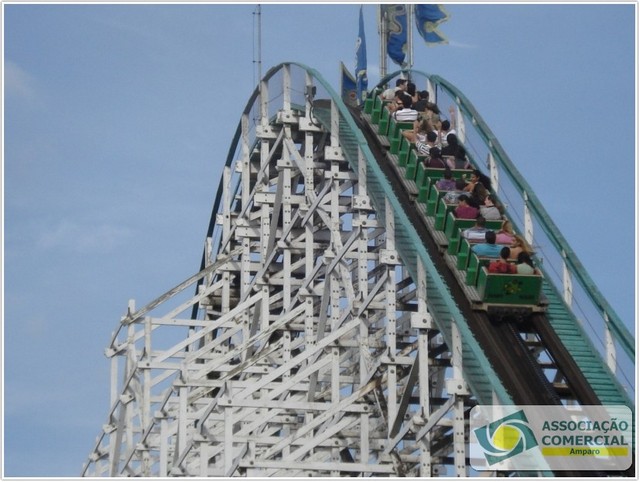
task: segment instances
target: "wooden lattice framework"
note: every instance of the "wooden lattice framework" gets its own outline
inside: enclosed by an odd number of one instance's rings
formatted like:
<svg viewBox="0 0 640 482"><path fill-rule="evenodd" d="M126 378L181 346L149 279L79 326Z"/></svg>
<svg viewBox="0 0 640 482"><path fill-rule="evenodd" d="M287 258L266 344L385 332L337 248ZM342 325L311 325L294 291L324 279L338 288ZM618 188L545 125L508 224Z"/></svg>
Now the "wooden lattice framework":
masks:
<svg viewBox="0 0 640 482"><path fill-rule="evenodd" d="M264 80L253 105L244 112L236 162L225 168L215 234L207 239L204 269L140 310L131 302L105 353L112 363L111 410L81 475L85 476L403 476L468 475L465 414L470 402L460 365L459 346L448 347L444 339L460 340L455 330L444 338L430 318L423 267L418 266L418 279L412 279L396 251L393 215L379 216L368 195L366 169L361 152L356 170L347 161L333 100L325 104L333 119L329 128L313 117L319 95L308 73L294 89L290 70L283 68L281 95L268 94L275 86ZM304 105L293 103L294 92L304 92ZM271 115L275 100L279 103L276 113Z"/></svg>

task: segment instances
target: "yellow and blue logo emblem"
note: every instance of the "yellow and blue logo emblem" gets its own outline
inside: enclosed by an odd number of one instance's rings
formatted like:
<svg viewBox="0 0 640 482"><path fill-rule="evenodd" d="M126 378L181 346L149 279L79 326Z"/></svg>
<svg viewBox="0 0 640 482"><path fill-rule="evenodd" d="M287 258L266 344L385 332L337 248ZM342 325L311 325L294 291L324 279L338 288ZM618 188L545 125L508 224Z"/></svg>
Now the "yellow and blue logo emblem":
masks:
<svg viewBox="0 0 640 482"><path fill-rule="evenodd" d="M530 426L523 409L483 426L477 428L473 431L483 452L488 464L492 465L510 458L538 446L538 443Z"/></svg>

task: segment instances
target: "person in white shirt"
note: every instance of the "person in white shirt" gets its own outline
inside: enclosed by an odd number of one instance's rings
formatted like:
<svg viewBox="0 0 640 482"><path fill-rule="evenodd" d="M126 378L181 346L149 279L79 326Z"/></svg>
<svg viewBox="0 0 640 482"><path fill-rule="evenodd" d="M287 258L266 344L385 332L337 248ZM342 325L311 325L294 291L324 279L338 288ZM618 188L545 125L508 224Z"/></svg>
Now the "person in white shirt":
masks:
<svg viewBox="0 0 640 482"><path fill-rule="evenodd" d="M384 100L393 100L398 90L406 91L407 85L407 79L396 79L396 87L387 89L381 93L381 98Z"/></svg>
<svg viewBox="0 0 640 482"><path fill-rule="evenodd" d="M426 139L424 140L416 139L415 145L419 155L424 156L430 156L430 151L433 147L437 147L436 145L437 135L435 131L429 131L426 135Z"/></svg>
<svg viewBox="0 0 640 482"><path fill-rule="evenodd" d="M410 143L415 144L418 142L424 143L428 141L428 135L431 131L434 135L433 140L434 144L430 145L428 149L435 146L435 142L437 139L437 132L434 131L430 123L419 115L418 119L414 121L414 125L413 129L408 129L402 130L402 136L406 138Z"/></svg>
<svg viewBox="0 0 640 482"><path fill-rule="evenodd" d="M517 257L517 262L516 266L518 274L523 274L530 275L537 274L537 270L536 270L532 261L529 255L525 252L520 252Z"/></svg>
<svg viewBox="0 0 640 482"><path fill-rule="evenodd" d="M480 213L485 219L490 220L498 220L502 219L502 214L499 209L496 205L494 195L490 194L484 199L484 204L480 206Z"/></svg>
<svg viewBox="0 0 640 482"><path fill-rule="evenodd" d="M412 104L412 98L407 94L400 96L400 101L396 101L396 109L390 108L392 111L392 116L396 121L401 122L411 122L417 120L418 116L418 112L411 108Z"/></svg>
<svg viewBox="0 0 640 482"><path fill-rule="evenodd" d="M443 149L448 146L447 136L450 134L456 134L455 129L451 127L450 121L445 119L441 123L439 131L439 140L441 148Z"/></svg>
<svg viewBox="0 0 640 482"><path fill-rule="evenodd" d="M485 235L487 231L485 218L481 214L476 218L475 225L471 227L466 229L462 231L462 236L467 239L477 241L485 241Z"/></svg>

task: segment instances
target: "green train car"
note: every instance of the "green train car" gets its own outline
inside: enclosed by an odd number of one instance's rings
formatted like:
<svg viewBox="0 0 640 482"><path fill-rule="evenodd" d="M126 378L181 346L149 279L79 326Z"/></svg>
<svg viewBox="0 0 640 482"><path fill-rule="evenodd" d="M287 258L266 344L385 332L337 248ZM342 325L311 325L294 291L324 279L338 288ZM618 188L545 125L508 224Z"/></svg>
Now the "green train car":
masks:
<svg viewBox="0 0 640 482"><path fill-rule="evenodd" d="M473 309L501 315L523 315L546 310L546 302L542 294L543 276L538 269L533 275L490 273L487 268L492 258L479 257L471 249L471 242L462 236L462 231L476 223L471 219L459 219L454 216L455 204L445 202L446 191L439 190L435 183L444 176L445 169L426 167L417 151L402 134L403 129L413 129L412 123L400 122L396 123L386 107L386 103L374 94L367 99L364 108L364 113L380 143L388 149L388 155L399 178L412 189L418 209L423 213L428 228L439 245L449 267L461 286ZM450 169L454 179L468 179L474 169ZM504 219L485 222L487 228L497 232L501 227Z"/></svg>

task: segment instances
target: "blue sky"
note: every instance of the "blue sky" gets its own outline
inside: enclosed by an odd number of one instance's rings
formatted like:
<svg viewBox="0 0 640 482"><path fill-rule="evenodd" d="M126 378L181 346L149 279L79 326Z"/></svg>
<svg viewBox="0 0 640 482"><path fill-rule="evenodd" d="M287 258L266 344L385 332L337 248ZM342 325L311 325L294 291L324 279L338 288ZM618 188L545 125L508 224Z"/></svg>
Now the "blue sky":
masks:
<svg viewBox="0 0 640 482"><path fill-rule="evenodd" d="M3 336L4 400L4 476L78 476L106 417L109 403L109 363L103 353L131 298L141 307L198 270L211 208L229 145L244 106L256 83L253 27L255 4L144 5L4 4L4 137L3 152L4 298ZM458 87L475 106L531 186L606 298L632 331L635 317L636 124L637 94L635 62L636 4L463 5L447 4L451 19L440 27L451 44L429 48L415 41L415 68L444 77ZM359 4L262 4L262 72L283 61L298 61L317 69L338 91L340 60L354 70ZM364 5L370 86L378 80L378 46L375 5Z"/></svg>

